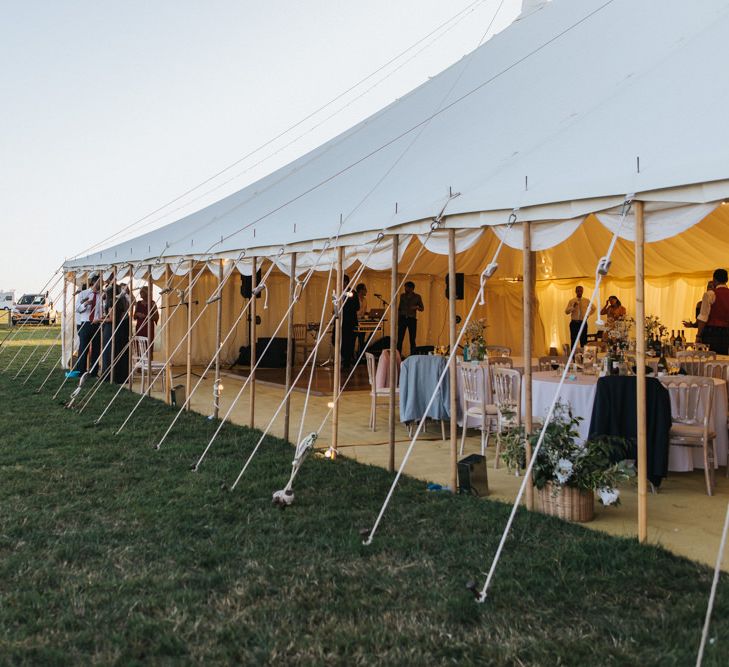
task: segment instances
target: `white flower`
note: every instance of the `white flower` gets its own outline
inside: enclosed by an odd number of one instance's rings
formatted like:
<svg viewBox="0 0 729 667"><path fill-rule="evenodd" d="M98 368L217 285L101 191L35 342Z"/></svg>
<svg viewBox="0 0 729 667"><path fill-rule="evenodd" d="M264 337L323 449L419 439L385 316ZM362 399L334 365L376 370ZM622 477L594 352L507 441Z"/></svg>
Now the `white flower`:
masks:
<svg viewBox="0 0 729 667"><path fill-rule="evenodd" d="M557 461L557 465L554 471L555 476L560 484L565 484L571 476L573 471L573 464L569 459L561 458Z"/></svg>
<svg viewBox="0 0 729 667"><path fill-rule="evenodd" d="M603 487L596 490L603 505L607 506L615 504L619 500L620 493L618 489L607 487Z"/></svg>

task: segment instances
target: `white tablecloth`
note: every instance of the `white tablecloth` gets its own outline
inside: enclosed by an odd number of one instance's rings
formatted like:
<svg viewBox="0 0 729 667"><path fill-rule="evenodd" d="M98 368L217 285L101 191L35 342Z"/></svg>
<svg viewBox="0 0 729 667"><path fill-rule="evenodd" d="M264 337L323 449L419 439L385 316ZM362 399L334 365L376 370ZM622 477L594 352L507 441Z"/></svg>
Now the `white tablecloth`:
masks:
<svg viewBox="0 0 729 667"><path fill-rule="evenodd" d="M592 409L596 392L597 376L578 375L575 380L566 380L560 395L562 401L569 403L575 416L583 417L579 427L580 438L584 439L588 437ZM727 431L727 385L725 381L715 377L714 382L715 386L714 403L712 409L714 416L714 425L716 433L716 465L726 465L729 446L729 435ZM545 416L553 398L559 379L552 371L533 373L533 415L541 417ZM682 472L704 467L702 450L671 446L669 452L669 471ZM524 386L522 392L522 405L524 405Z"/></svg>
<svg viewBox="0 0 729 667"><path fill-rule="evenodd" d="M588 436L593 404L596 392L597 376L578 375L575 380L566 379L560 394L560 399L570 405L574 416L583 417L578 428L581 440L586 440ZM545 417L553 399L560 377L553 371L533 372L532 386L533 416L540 418ZM523 384L522 389L522 408L525 403L525 388Z"/></svg>

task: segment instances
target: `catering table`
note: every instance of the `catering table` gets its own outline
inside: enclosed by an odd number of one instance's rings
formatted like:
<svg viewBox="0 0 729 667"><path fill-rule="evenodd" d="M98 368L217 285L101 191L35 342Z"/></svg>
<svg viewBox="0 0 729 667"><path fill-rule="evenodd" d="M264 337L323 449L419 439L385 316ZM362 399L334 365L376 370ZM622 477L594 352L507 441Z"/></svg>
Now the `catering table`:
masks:
<svg viewBox="0 0 729 667"><path fill-rule="evenodd" d="M582 440L587 439L588 435L598 376L577 374L574 380L566 379L560 394L561 400L571 406L573 415L583 418L579 426L579 435ZM722 379L714 378L715 389L713 410L716 435L716 457L717 465L726 465L729 446L729 435L727 431L727 383ZM551 371L533 373L532 389L533 415L541 417L546 416L560 377ZM669 451L669 470L677 472L687 471L703 467L703 456L701 450L682 447L671 447ZM522 406L524 406L524 386L522 386Z"/></svg>
<svg viewBox="0 0 729 667"><path fill-rule="evenodd" d="M409 422L419 420L424 415L441 373L447 364L447 357L432 355L412 355L403 361L400 370L399 391L400 399L400 422ZM427 416L433 419L449 419L450 382L447 373L434 401L427 412Z"/></svg>

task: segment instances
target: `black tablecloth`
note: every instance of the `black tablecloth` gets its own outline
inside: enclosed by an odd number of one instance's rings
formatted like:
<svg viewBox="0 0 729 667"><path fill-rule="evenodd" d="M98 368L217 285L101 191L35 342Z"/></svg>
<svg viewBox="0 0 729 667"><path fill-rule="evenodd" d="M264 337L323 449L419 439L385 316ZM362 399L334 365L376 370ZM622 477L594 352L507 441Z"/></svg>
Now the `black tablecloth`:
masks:
<svg viewBox="0 0 729 667"><path fill-rule="evenodd" d="M628 440L628 458L636 458L637 450L636 442L637 434L636 376L606 376L598 380L589 433L590 437L597 436L618 436ZM647 478L656 486L660 485L662 478L666 477L668 468L669 436L671 425L671 408L668 390L656 378L646 378L647 442Z"/></svg>

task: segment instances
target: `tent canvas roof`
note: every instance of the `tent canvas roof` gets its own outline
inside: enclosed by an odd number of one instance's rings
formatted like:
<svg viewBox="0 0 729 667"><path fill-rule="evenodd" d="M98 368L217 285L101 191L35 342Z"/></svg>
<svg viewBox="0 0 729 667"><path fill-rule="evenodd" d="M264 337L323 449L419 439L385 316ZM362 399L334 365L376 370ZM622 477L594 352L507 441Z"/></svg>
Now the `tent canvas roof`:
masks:
<svg viewBox="0 0 729 667"><path fill-rule="evenodd" d="M342 216L341 234L360 240L380 230L428 220L443 208L451 189L462 194L448 203L447 215L481 213L457 216L458 227L503 223L511 209L520 207L520 219L550 220L571 218L614 206L629 192L649 193L645 198L670 201L710 201L729 195L729 168L724 147L729 144L729 126L724 117L729 101L729 87L721 85L729 55L729 2L723 0L640 2L633 0L556 0L514 24L453 66L353 128L255 183L203 209L159 229L65 264L68 268L193 255L229 253L247 248L264 250L323 240L336 234ZM715 183L711 191L688 186ZM418 224L405 227L418 232Z"/></svg>

